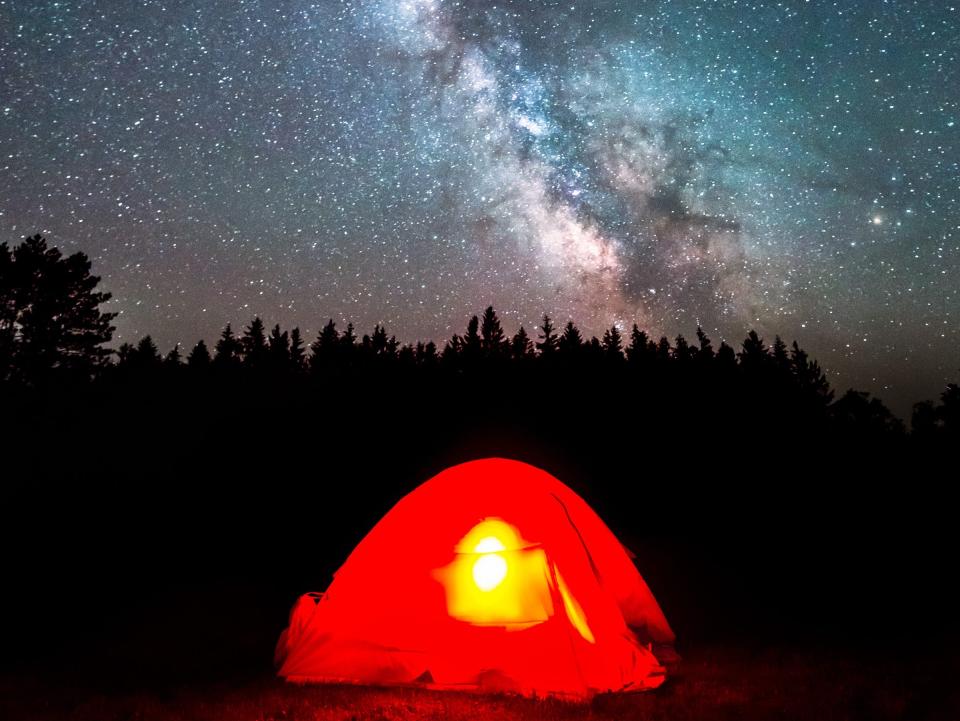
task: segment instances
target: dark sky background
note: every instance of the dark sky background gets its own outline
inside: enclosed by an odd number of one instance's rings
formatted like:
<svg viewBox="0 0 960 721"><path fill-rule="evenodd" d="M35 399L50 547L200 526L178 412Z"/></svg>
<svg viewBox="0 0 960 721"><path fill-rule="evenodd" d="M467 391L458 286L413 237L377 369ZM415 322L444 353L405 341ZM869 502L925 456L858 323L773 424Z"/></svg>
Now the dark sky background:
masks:
<svg viewBox="0 0 960 721"><path fill-rule="evenodd" d="M313 336L326 319L351 320L364 332L380 321L402 341L447 339L488 303L498 308L510 333L521 323L533 332L544 310L595 335L614 323L627 330L634 321L653 334L693 336L699 322L712 337L738 344L749 327L797 340L824 364L835 387L871 390L904 414L912 401L936 396L946 382L960 380L960 4L945 0L827 1L455 0L209 0L36 2L0 0L0 237L11 243L38 231L63 250L89 253L117 312L117 343L151 333L163 348L214 338L225 323L246 324L254 314Z"/></svg>

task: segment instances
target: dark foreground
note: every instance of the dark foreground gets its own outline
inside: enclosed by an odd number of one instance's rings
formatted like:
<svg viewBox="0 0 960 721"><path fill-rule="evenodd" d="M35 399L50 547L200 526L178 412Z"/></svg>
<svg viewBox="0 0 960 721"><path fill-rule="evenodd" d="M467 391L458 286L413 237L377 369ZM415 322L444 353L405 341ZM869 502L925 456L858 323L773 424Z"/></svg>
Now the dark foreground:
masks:
<svg viewBox="0 0 960 721"><path fill-rule="evenodd" d="M725 405L697 391L640 386L625 394L615 378L547 374L513 380L466 374L435 385L349 377L312 384L263 382L87 388L0 405L0 436L9 450L0 470L0 548L5 550L0 578L0 720L271 719L541 718L760 719L960 719L956 566L955 452L952 447L897 444L839 434L807 434L803 416L772 412L777 403L752 396ZM270 677L272 650L299 593L323 589L357 543L403 495L454 463L492 456L515 458L545 469L581 495L629 548L676 633L684 663L664 688L646 695L596 699L587 706L412 690L287 687Z"/></svg>
<svg viewBox="0 0 960 721"><path fill-rule="evenodd" d="M599 696L584 704L552 699L540 700L410 688L391 689L343 686L294 686L263 675L246 681L121 691L74 689L69 678L54 680L7 676L0 683L0 717L7 719L121 721L163 719L361 721L492 719L664 719L669 721L723 719L815 719L821 721L836 719L956 719L960 708L956 662L937 652L879 649L871 653L860 651L773 649L754 650L713 647L690 651L665 685L654 692Z"/></svg>

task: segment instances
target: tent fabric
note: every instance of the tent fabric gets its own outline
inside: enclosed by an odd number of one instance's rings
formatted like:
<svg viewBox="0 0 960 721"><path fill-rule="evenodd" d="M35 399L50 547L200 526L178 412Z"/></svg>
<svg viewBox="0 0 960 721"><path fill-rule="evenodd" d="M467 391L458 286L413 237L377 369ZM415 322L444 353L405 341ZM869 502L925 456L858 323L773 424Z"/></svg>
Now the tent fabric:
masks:
<svg viewBox="0 0 960 721"><path fill-rule="evenodd" d="M513 691L529 695L589 696L598 692L654 688L662 683L665 671L651 649L674 644L674 633L626 549L584 500L550 474L522 462L493 458L461 464L445 470L401 499L355 548L324 593L303 595L292 609L289 625L278 641L276 655L279 675L289 680L383 684L427 683L440 687Z"/></svg>

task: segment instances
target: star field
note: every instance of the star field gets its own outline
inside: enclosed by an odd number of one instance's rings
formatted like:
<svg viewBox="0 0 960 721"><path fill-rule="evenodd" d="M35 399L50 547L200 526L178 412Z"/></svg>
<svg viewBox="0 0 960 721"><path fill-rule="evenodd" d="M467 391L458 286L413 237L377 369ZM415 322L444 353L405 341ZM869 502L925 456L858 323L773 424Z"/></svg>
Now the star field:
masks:
<svg viewBox="0 0 960 721"><path fill-rule="evenodd" d="M0 0L0 231L10 244L37 231L66 251L86 251L119 313L117 343L151 333L163 348L214 338L225 323L246 324L253 315L302 329L309 341L329 316L367 331L380 321L402 341L447 338L487 304L496 306L510 333L522 322L532 334L543 311L596 335L611 324L691 337L698 323L715 339L737 344L748 328L795 339L823 363L835 388L854 386L877 393L901 414L960 375L960 5L932 0L747 2L739 1L325 0L321 2L218 0L39 2Z"/></svg>

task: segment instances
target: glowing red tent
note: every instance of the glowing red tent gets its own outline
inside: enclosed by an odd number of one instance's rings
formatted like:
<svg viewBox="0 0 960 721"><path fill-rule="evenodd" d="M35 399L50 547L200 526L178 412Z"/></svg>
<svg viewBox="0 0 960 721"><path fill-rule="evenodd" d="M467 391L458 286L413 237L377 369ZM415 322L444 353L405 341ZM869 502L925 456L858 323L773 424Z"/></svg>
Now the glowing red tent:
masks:
<svg viewBox="0 0 960 721"><path fill-rule="evenodd" d="M292 681L340 681L379 684L427 683L439 687L486 689L586 697L595 692L652 688L663 683L664 669L653 654L657 644L671 645L675 637L654 597L636 569L627 550L583 500L551 475L527 464L503 459L484 459L448 468L400 500L357 546L323 594L307 594L299 599L276 648L280 676Z"/></svg>

